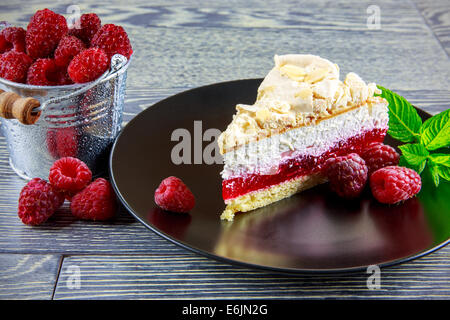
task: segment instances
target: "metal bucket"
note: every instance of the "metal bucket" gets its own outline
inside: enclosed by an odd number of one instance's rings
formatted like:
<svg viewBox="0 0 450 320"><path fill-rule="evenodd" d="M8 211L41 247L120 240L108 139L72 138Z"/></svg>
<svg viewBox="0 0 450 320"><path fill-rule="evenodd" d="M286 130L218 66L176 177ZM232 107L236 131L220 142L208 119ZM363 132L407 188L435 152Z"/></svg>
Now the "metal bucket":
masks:
<svg viewBox="0 0 450 320"><path fill-rule="evenodd" d="M95 177L106 171L108 156L112 143L121 129L127 71L130 61L120 55L115 55L111 60L111 68L98 79L91 83L60 86L32 86L11 82L0 78L0 89L16 93L23 97L32 97L40 101L41 106L35 110L41 113L35 124L25 125L14 119L1 119L1 131L7 142L10 165L19 176L25 179L30 179L37 177L44 179L48 178L49 171L54 161L62 157L70 156L78 158L87 164Z"/></svg>

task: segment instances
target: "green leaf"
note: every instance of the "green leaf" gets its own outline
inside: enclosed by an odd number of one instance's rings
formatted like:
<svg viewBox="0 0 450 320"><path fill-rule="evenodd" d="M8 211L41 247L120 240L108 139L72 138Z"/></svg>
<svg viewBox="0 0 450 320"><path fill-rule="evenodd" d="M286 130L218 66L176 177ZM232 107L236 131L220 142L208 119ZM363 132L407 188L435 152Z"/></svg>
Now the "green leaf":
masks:
<svg viewBox="0 0 450 320"><path fill-rule="evenodd" d="M435 165L431 162L430 161L427 167L431 175L433 181L436 187L438 187L440 182L440 176L436 165Z"/></svg>
<svg viewBox="0 0 450 320"><path fill-rule="evenodd" d="M412 169L418 173L418 174L422 174L423 171L426 166L427 162L425 161L418 165L414 165L409 163L405 160L403 156L401 156L400 159L399 166L406 167Z"/></svg>
<svg viewBox="0 0 450 320"><path fill-rule="evenodd" d="M433 167L433 170L442 178L448 181L450 181L450 155L446 154L442 154L436 153L437 154L432 154L429 156L430 162Z"/></svg>
<svg viewBox="0 0 450 320"><path fill-rule="evenodd" d="M407 162L415 166L420 166L424 162L425 162L429 154L429 153L425 148L423 145L416 143L418 144L406 144L398 147L401 150L404 157Z"/></svg>
<svg viewBox="0 0 450 320"><path fill-rule="evenodd" d="M430 155L429 154L429 159L435 164L441 166L450 167L450 156L449 154L435 153Z"/></svg>
<svg viewBox="0 0 450 320"><path fill-rule="evenodd" d="M427 160L426 160L422 162L418 165L414 165L408 162L403 155L400 158L399 162L399 166L406 167L412 169L418 173L419 174L421 174L423 171L427 163Z"/></svg>
<svg viewBox="0 0 450 320"><path fill-rule="evenodd" d="M378 85L378 88L383 91L380 96L386 99L390 105L388 106L389 112L389 125L388 134L392 136L393 138L406 143L409 142L419 142L420 138L420 134L419 132L422 125L422 120L415 109L406 99L395 93Z"/></svg>
<svg viewBox="0 0 450 320"><path fill-rule="evenodd" d="M440 148L445 147L450 145L450 109L446 110L432 117L425 121L420 129L421 138L420 141L428 150L435 150Z"/></svg>
<svg viewBox="0 0 450 320"><path fill-rule="evenodd" d="M438 172L439 176L448 181L450 181L450 167L439 166Z"/></svg>

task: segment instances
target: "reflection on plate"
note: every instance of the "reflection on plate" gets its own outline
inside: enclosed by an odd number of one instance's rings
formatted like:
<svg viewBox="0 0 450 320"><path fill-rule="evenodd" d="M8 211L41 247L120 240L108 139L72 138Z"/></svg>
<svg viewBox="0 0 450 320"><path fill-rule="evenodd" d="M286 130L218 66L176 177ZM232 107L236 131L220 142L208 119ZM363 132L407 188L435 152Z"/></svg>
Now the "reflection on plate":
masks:
<svg viewBox="0 0 450 320"><path fill-rule="evenodd" d="M394 259L399 256L408 256L429 247L434 240L426 222L422 205L417 198L411 199L399 206L395 206L386 211L386 206L380 204L371 198L370 194L364 196L362 200L357 202L341 199L328 192L325 186L319 186L320 190L306 191L304 197L292 197L281 202L279 206L270 206L245 214L237 215L234 222L226 224L214 252L220 255L243 261L250 260L257 264L276 265L282 268L300 263L307 268L322 269L333 267L341 268L352 267L357 256L360 262L367 265ZM260 239L261 235L272 240L261 243Z"/></svg>
<svg viewBox="0 0 450 320"><path fill-rule="evenodd" d="M114 145L110 160L110 172L113 185L122 203L145 226L162 236L185 248L212 258L251 267L255 267L284 272L328 272L366 270L368 265L376 264L383 266L395 264L423 255L448 243L450 236L450 184L443 181L437 190L425 175L423 182L423 187L418 196L399 205L389 206L377 203L368 190L357 200L348 201L339 198L328 191L327 185L319 186L255 211L236 215L234 222L221 221L219 217L225 206L221 194L221 164L176 164L171 161L171 150L179 142L170 140L175 129L183 128L195 137L194 122L200 120L203 132L211 128L223 130L231 119L236 103L252 103L261 79L227 82L198 88L175 95L155 104L138 115L125 127ZM182 178L196 196L196 206L188 215L172 214L159 210L153 200L153 195L161 180L172 175ZM397 142L387 137L385 143L396 146ZM422 119L430 116L419 109ZM211 142L203 141L203 148Z"/></svg>

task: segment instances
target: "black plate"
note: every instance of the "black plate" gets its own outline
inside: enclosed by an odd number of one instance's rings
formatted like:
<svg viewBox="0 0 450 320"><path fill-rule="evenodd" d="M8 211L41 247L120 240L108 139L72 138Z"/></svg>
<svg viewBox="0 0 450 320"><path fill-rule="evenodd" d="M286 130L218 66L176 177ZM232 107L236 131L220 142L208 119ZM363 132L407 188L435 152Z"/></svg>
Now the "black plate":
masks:
<svg viewBox="0 0 450 320"><path fill-rule="evenodd" d="M110 173L113 185L122 203L137 219L154 232L185 248L212 258L232 263L284 272L332 272L364 270L370 265L388 266L418 257L437 249L448 243L450 235L450 208L448 201L450 194L450 184L443 182L437 190L425 175L422 190L418 197L409 200L398 206L388 206L377 203L367 190L359 200L342 200L328 191L327 185L320 186L260 209L243 214L237 214L233 222L220 221L219 216L225 207L221 195L221 164L175 164L171 160L172 148L180 142L171 140L172 133L179 128L188 130L192 138L192 163L194 159L195 148L204 148L211 142L202 140L202 133L211 128L224 130L234 114L236 103L253 103L261 78L221 83L198 88L175 95L155 104L141 113L128 123L114 144L110 160ZM153 199L155 191L162 179L172 175L181 178L190 188L196 197L196 206L189 215L167 213L157 208ZM194 132L194 121L201 121L201 133ZM429 117L428 113L418 110L423 120ZM397 142L387 138L386 143L396 146Z"/></svg>

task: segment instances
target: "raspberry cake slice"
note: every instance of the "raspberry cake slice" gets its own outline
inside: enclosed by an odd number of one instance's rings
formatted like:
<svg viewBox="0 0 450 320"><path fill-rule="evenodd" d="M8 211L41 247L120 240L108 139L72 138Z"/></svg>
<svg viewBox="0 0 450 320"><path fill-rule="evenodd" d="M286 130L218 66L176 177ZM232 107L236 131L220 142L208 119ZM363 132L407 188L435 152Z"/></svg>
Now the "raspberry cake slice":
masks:
<svg viewBox="0 0 450 320"><path fill-rule="evenodd" d="M325 161L332 155L343 155L353 152L361 154L370 142L383 142L388 128L388 102L374 93L381 93L374 83L366 84L356 73L348 73L343 82L339 80L339 67L326 59L311 55L292 54L292 55L275 56L275 66L267 75L259 86L256 102L252 105L238 104L232 121L220 136L218 142L224 161L222 190L226 208L220 218L232 221L236 212L244 212L265 206L326 181L322 168Z"/></svg>

